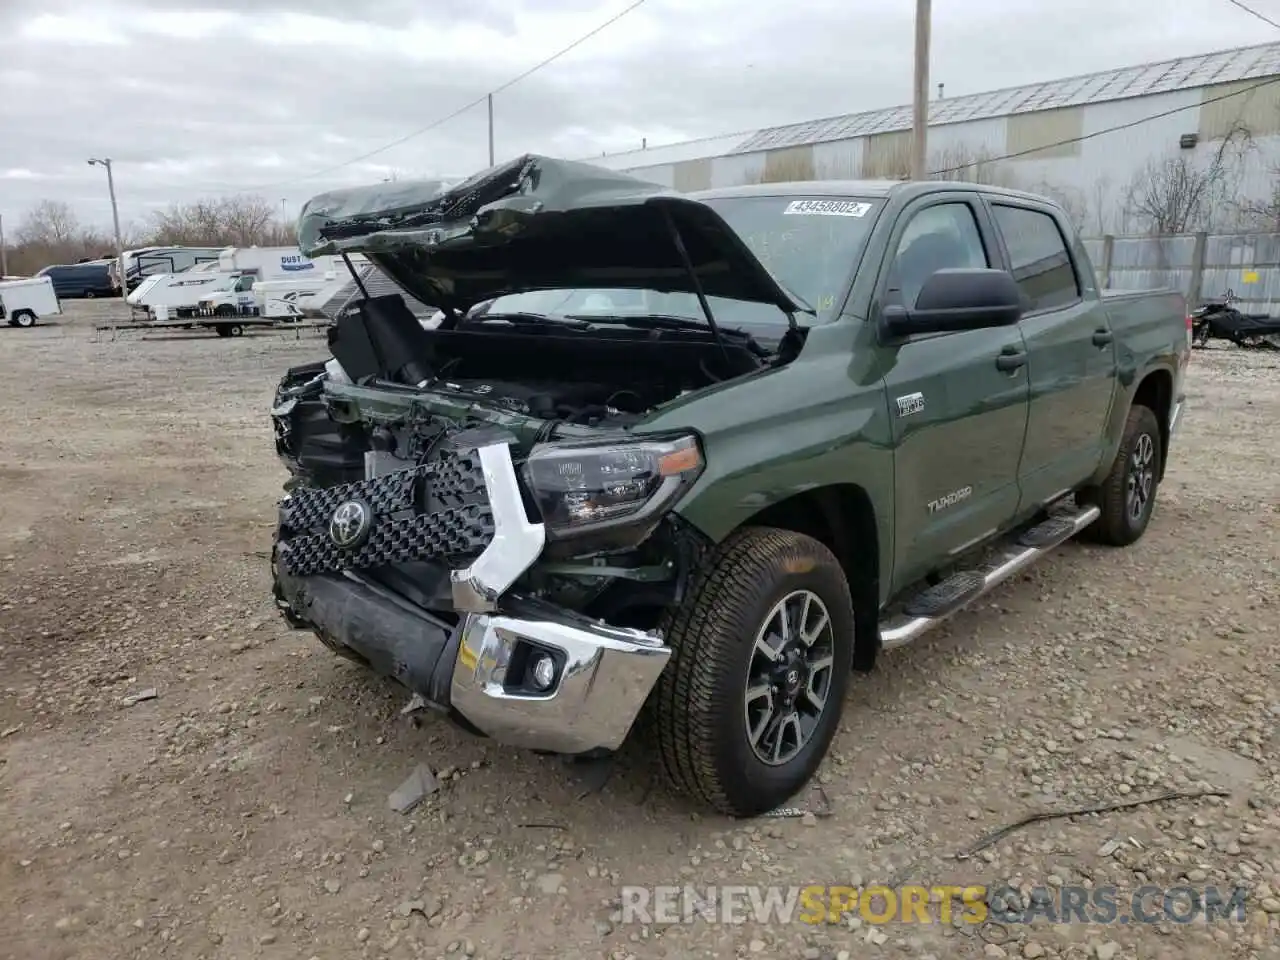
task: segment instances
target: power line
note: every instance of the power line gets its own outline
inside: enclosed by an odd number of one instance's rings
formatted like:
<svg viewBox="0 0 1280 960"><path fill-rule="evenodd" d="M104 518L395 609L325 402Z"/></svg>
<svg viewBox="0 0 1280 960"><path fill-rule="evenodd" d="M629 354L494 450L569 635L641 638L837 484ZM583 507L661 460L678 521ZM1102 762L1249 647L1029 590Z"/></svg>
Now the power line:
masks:
<svg viewBox="0 0 1280 960"><path fill-rule="evenodd" d="M564 56L643 5L648 0L634 0L628 6L610 18L550 56L492 90L485 93L445 116L375 149L312 173L282 181L253 187L239 188L246 192L257 192L289 185L335 172L383 153L437 128L485 102L490 97L508 89Z"/></svg>
<svg viewBox="0 0 1280 960"><path fill-rule="evenodd" d="M1239 0L1227 0L1231 4L1260 20L1280 30L1280 23L1251 8Z"/></svg>
<svg viewBox="0 0 1280 960"><path fill-rule="evenodd" d="M1074 144L1135 127L1205 105L1248 94L1260 88L1280 83L1280 77L1273 77L1240 90L1206 99L1199 102L1170 109L1086 134L991 158L984 158L980 160L930 172L929 176L937 176L961 171L982 164L989 164L1018 158L1043 151Z"/></svg>

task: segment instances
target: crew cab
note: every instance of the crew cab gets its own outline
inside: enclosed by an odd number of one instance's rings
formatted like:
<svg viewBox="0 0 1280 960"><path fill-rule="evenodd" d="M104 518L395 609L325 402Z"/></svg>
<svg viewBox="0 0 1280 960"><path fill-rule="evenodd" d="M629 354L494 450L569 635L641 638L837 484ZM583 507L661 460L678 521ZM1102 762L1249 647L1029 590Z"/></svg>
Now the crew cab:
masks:
<svg viewBox="0 0 1280 960"><path fill-rule="evenodd" d="M364 298L330 330L330 357L288 371L272 408L279 454L289 471L272 557L275 600L286 618L340 653L385 674L474 732L529 749L582 756L617 750L629 735L647 736L672 784L718 812L749 817L777 807L811 779L837 730L851 669L871 670L883 650L908 643L1079 533L1115 547L1134 543L1148 527L1182 407L1190 341L1184 301L1176 292L1102 294L1085 250L1060 207L1036 195L956 182L792 182L682 194L611 171L532 155L487 170L445 193L402 183L326 193L305 206L299 226L306 255L363 253L412 296L441 311L440 324L424 330L398 296Z"/></svg>

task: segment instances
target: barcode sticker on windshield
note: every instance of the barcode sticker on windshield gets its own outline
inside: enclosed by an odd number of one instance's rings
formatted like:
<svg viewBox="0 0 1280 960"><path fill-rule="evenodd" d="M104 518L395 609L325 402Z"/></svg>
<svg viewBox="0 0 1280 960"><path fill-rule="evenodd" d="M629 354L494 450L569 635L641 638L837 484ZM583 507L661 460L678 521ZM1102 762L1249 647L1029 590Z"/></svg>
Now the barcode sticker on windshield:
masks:
<svg viewBox="0 0 1280 960"><path fill-rule="evenodd" d="M871 203L846 201L842 200L797 200L792 202L783 210L784 215L814 215L854 217L859 218L865 216L871 209Z"/></svg>

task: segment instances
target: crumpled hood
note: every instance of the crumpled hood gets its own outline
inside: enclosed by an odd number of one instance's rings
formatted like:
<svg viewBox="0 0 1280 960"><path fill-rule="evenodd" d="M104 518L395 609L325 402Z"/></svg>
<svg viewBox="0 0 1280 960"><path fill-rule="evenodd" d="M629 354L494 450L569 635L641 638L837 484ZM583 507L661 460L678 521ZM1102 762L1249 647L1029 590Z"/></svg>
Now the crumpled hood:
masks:
<svg viewBox="0 0 1280 960"><path fill-rule="evenodd" d="M670 230L675 224L706 295L774 304L789 314L812 311L801 299L785 290L716 211L659 185L591 165L527 155L484 171L449 189L439 180L387 183L320 194L305 205L299 219L299 245L306 256L362 252L422 303L462 313L476 304L501 295L535 289L627 288L696 293Z"/></svg>

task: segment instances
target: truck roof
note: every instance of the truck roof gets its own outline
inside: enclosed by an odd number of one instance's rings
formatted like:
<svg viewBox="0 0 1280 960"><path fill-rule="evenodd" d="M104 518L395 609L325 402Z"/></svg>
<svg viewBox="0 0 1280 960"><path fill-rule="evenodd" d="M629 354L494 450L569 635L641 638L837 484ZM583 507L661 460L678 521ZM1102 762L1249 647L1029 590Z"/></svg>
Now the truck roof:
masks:
<svg viewBox="0 0 1280 960"><path fill-rule="evenodd" d="M935 180L914 181L849 179L775 182L709 189L684 194L690 198L698 200L758 196L787 197L822 196L872 198L900 197L905 200L918 196L938 192L970 191L1040 202L1052 202L1049 198L1034 193L963 181Z"/></svg>

